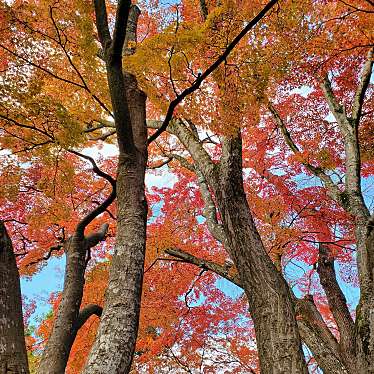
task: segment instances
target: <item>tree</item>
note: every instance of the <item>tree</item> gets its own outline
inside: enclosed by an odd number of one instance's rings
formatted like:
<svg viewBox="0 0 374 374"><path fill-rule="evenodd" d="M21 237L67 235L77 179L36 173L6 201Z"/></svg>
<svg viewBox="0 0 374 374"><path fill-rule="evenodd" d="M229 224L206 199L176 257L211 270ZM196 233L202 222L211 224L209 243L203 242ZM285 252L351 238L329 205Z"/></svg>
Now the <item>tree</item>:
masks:
<svg viewBox="0 0 374 374"><path fill-rule="evenodd" d="M290 166L297 167L295 171L280 164L280 160L266 155L265 151L270 149L271 153L279 153L275 148L280 144L272 141L266 133L268 143L258 142L265 149L255 148L259 155L255 158L258 165L250 164L254 170L283 193L296 193L284 183L288 178L269 172L266 158L275 165L279 165L292 176L301 172L310 174L320 179L325 189L319 187L314 189L319 199L330 206L330 213L321 205L321 201L315 202L307 210L314 213L307 226L316 230L309 240L318 244L319 252L313 246L305 247L311 254L316 252L318 260L308 260L316 267L333 316L341 337L336 338L326 326L308 291L305 299L296 302L298 311L303 319L299 321L299 330L305 342L312 351L320 366L328 372L356 372L358 367L361 372L370 372L370 351L367 344L367 339L370 335L370 324L365 322L361 325L360 316L354 322L346 304L345 298L337 282L332 258L346 255L337 251L341 240L348 245L353 241L352 232L344 228L343 224L350 226L353 218L353 229L355 233L355 247L358 253L359 267L370 268L370 261L366 254L372 243L370 227L372 220L368 209L364 202L360 173L361 167L368 171L371 167L371 162L367 158L365 163L361 165L359 143L359 123L367 131L371 117L370 99L364 100L365 96L371 95L369 84L372 68L372 51L369 44L365 45L365 39L358 44L356 30L365 30L366 26L363 20L364 14L371 12L361 8L351 7L358 18L350 19L347 23L354 22L357 27L344 41L338 38L337 43L331 43L328 50L332 54L326 57L325 52L316 56L316 50L320 53L319 44L328 33L335 32L344 17L350 17L337 3L335 11L337 15L336 19L322 21L321 26L331 21L334 26L326 28L318 27L317 34L313 29L313 20L309 26L314 40L301 51L310 54L311 67L300 66L301 71L277 82L280 88L282 84L288 84L292 87L300 87L301 78L314 91L306 99L301 95L291 95L285 100L281 94L275 95L276 89L273 84L266 88L257 86L253 88L255 99L274 116L272 123L264 112L262 127L266 124L270 132L274 131L274 124L285 140L285 143L295 155L280 153L290 161ZM198 138L204 133L196 125L208 126L201 113L196 114L191 109L195 106L192 104L178 115L175 121L168 129L169 133L177 136L195 163L189 163L180 153L174 156L184 166L195 172L197 181L206 204L205 216L212 235L222 242L233 259L239 274L242 284L250 299L250 311L255 314L267 309L258 305L251 308L255 286L244 284L251 271L245 268L232 247L237 239L241 245L245 240L242 235L243 227L251 220L247 218L237 221L233 218L227 220L231 208L224 205L232 203L236 200L232 195L241 190L241 144L240 135L222 137L218 138L215 134L206 136L205 141ZM225 270L222 265L191 256L176 249L167 251L182 260L216 272L221 275L225 275ZM278 106L282 108L285 116L293 117L292 128L298 137L297 144L293 140L287 126L275 107L265 94L278 101ZM365 275L360 272L362 292L357 316L363 315L362 309L367 310L371 309L369 301L365 301L366 287ZM261 257L257 254L249 263L257 266L252 272L258 279L267 272L262 268L268 260L260 259L260 265L256 261ZM219 108L221 117L228 111L243 119L239 127L248 126L246 117L240 117L236 101L232 108ZM312 132L322 128L328 134L328 138L314 135L317 141L311 135L303 137L299 130ZM163 148L161 155L171 158L178 148L171 142ZM273 258L277 265L289 241L283 240ZM261 67L262 73L267 75L259 77L254 76L253 84L270 81L266 67ZM229 86L231 78L235 83L236 77L230 77L230 72L228 67L226 93L229 100L234 100ZM277 213L273 211L265 218L270 223L277 220L282 227L282 222L276 217ZM335 229L326 219L332 211L335 215ZM213 128L211 115L209 129L218 133L230 131ZM233 217L237 217L242 205L236 205L232 213ZM343 238L338 240L334 229L342 232ZM348 46L353 48L359 51L347 55ZM266 327L257 326L256 333L266 331ZM325 119L329 112L335 117L334 121ZM242 131L246 136L252 130L245 127ZM232 183L231 192L224 189L228 183ZM239 62L229 61L229 65L241 66ZM277 282L272 291L282 289L277 286L283 282ZM256 246L247 244L246 249L261 246L261 242ZM270 298L268 294L260 304L264 304ZM174 89L172 75L169 90ZM364 116L361 116L364 103L366 107ZM210 146L209 153L204 147L204 143ZM257 335L257 341L261 346L261 336ZM340 132L336 130L331 122L336 123ZM341 143L346 148L343 154L341 147ZM328 143L332 140L337 140L337 144ZM288 214L300 214L291 210ZM368 50L367 56L360 51ZM336 57L337 51L344 56ZM269 279L278 279L273 274ZM343 250L350 251L343 244ZM304 198L304 208L308 205ZM176 74L175 81L181 78ZM316 14L321 15L317 7ZM330 149L326 148L326 144L330 144ZM217 163L217 154L221 157ZM306 221L304 214L300 217ZM275 370L272 362L272 368L267 370ZM276 272L272 267L271 274ZM234 164L238 168L232 170ZM325 31L320 35L321 28ZM228 202L223 201L229 196ZM219 213L218 219L215 207ZM356 349L359 354L356 359ZM331 77L335 77L332 84ZM234 127L236 123L229 123ZM263 134L264 130L257 130ZM235 155L238 159L235 164ZM249 150L252 145L247 145ZM360 264L361 260L366 265ZM235 101L239 97L234 96ZM157 127L159 123L153 123ZM305 209L301 206L301 212ZM196 116L200 123L195 120ZM254 320L256 327L256 316ZM217 177L220 183L216 182ZM218 150L214 150L215 145ZM282 230L284 235L286 230Z"/></svg>
<svg viewBox="0 0 374 374"><path fill-rule="evenodd" d="M109 141L114 134L119 141L117 239L101 326L85 371L130 370L139 314L145 245L146 203L143 178L146 166L145 91L148 96L148 125L157 131L148 139L151 165L169 164L180 179L174 189L158 191L149 199L165 199L164 213L151 228L144 274L152 275L143 292L151 306L154 286L168 275L173 291L161 290L167 309L141 317L136 364L153 360L153 367L170 364L180 368L215 366L204 361L204 348L211 354L220 343L251 370L257 369L253 351L236 343L245 335L242 329L233 344L223 343L218 332L225 324L207 316L244 316L244 300L230 303L214 285L216 278L209 270L245 288L254 324L262 372L306 372L299 337L313 353L314 360L327 372L371 372L370 327L370 259L372 217L363 201L360 173L372 174L371 144L363 136L370 133L372 120L370 76L372 68L369 1L353 7L339 1L284 3L247 38L241 38L275 1L253 18L260 4L185 1L174 17L169 13L164 27L147 14L140 29L154 32L133 53L134 39L126 43L126 18L131 15L129 2L120 2L116 10L102 2L96 2L96 21L101 49L95 44L91 5L81 2L71 3L4 5L6 17L16 23L12 38L0 42L6 58L2 108L2 148L14 152L1 177L6 180L4 206L15 206L22 217L15 227L29 220L28 209L34 211L30 239L38 229L53 241L54 229L45 230L46 217L42 214L46 202L58 211L50 222L67 229L74 240L82 218L91 210L95 200L66 212L67 196L79 194L80 202L95 192L96 183L83 182L87 176L65 152L90 146L98 139ZM337 281L335 262L352 264L355 249L360 253L361 301L355 324ZM77 322L66 331L69 351L79 325L91 312L102 313L98 306L89 307L89 291L109 266L101 264L91 271L80 320L76 303L71 319ZM298 279L299 289L294 295L289 286L288 265L295 256L306 274ZM19 184L39 196L35 203L12 201ZM30 262L48 256L50 245L32 249L21 261ZM55 306L56 326L69 315L63 312L68 286ZM83 224L76 250L82 261L87 252ZM172 258L200 266L199 271L169 266ZM207 294L207 305L190 314L191 302L199 303L199 292ZM80 266L79 279L73 284L81 290L76 299L80 305L85 267ZM61 175L67 175L78 191L68 191ZM61 198L47 185L45 176L52 176ZM171 339L170 327L185 326ZM211 327L216 335L203 345ZM311 180L303 186L301 178L319 178ZM49 345L58 337L55 328ZM28 242L20 229L20 242ZM228 263L223 247L234 262ZM107 73L110 93L104 84ZM61 359L66 366L67 349ZM223 313L225 302L232 309ZM166 113L164 121L158 121L159 115ZM251 323L246 324L252 339ZM115 122L107 121L112 112ZM30 272L40 265L32 263ZM317 269L320 285L314 278ZM113 357L112 368L106 363Z"/></svg>
<svg viewBox="0 0 374 374"><path fill-rule="evenodd" d="M146 235L145 231L147 207L144 191L144 176L147 158L147 148L144 93L138 88L135 76L126 72L122 66L123 44L127 53L135 31L130 28L137 23L131 17L137 18L137 7L131 7L130 1L120 1L116 10L113 33L109 31L106 4L98 0L95 4L96 25L101 48L99 55L104 62L109 88L109 97L102 86L94 79L84 77L90 72L100 71L100 67L92 62L96 42L86 37L92 30L90 19L90 8L82 4L67 14L63 4L52 6L42 5L39 19L34 17L36 9L33 4L3 4L4 12L16 25L11 43L3 42L0 47L14 60L5 79L3 129L8 135L3 147L28 154L37 149L46 148L45 153L37 154L44 161L56 152L68 151L85 145L83 123L88 123L87 132L91 132L93 121L103 122L104 113L113 116L119 151L119 161L117 171L117 242L112 260L108 287L98 335L84 372L93 372L107 370L126 372L130 370L138 323ZM65 247L68 257L65 287L62 296L52 334L39 370L60 370L64 367L76 331L76 327L85 267L83 260L91 247L98 242L88 243L90 236L84 237L84 230L88 223L105 209L98 208L95 214L90 214L80 222ZM196 90L206 78L219 66L248 31L257 24L276 1L271 1L243 29L216 60L181 96L171 102L164 122L159 131L152 135L149 141L155 140L167 126L175 107L188 95ZM33 93L43 99L38 105L24 96ZM18 82L9 79L15 71L26 90L19 90ZM75 102L77 97L87 104L84 111L78 111ZM59 57L46 63L46 56L55 52ZM57 90L47 79L52 79L62 84ZM17 62L23 62L29 69L18 70ZM67 95L60 97L62 87L70 89ZM99 91L112 107L103 101L95 91ZM47 114L47 126L41 118L40 114ZM106 229L101 229L98 240L102 239ZM74 31L70 33L66 32L72 23ZM129 17L131 21L127 32L126 26ZM72 268L76 266L80 269L76 274ZM17 135L21 129L27 134ZM106 208L108 200L100 206ZM61 65L61 58L68 63ZM118 300L120 294L123 298L122 302ZM80 19L83 14L88 17ZM56 368L51 369L52 362Z"/></svg>
<svg viewBox="0 0 374 374"><path fill-rule="evenodd" d="M11 240L9 237L3 221L0 221L0 265L1 293L0 314L2 322L0 326L1 337L0 348L0 353L1 371L5 373L29 373L23 329L23 321L20 286L19 276Z"/></svg>

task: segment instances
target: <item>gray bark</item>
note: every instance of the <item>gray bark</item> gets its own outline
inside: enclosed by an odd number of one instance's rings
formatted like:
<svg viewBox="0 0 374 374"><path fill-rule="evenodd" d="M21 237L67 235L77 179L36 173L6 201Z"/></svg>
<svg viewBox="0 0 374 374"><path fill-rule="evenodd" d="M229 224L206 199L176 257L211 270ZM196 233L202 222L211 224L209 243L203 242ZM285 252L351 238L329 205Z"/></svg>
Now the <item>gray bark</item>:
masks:
<svg viewBox="0 0 374 374"><path fill-rule="evenodd" d="M253 220L243 187L242 168L241 138L239 134L233 138L227 138L223 145L223 154L219 165L215 165L201 144L182 122L176 121L170 125L168 130L179 138L181 142L190 153L196 165L213 191L222 222L221 224L225 235L225 245L238 271L240 279L249 301L249 309L254 322L261 369L262 373L306 373L307 371L301 347L301 342L296 320L296 316L291 296L287 285L281 274L277 270L266 252Z"/></svg>
<svg viewBox="0 0 374 374"><path fill-rule="evenodd" d="M25 343L22 309L22 304L19 275L11 240L4 224L0 219L0 374L28 374L29 371Z"/></svg>
<svg viewBox="0 0 374 374"><path fill-rule="evenodd" d="M52 374L59 374L64 372L68 361L70 352L79 328L78 323L79 311L83 295L83 291L85 282L85 275L87 252L100 241L104 239L108 226L106 223L100 231L83 238L77 233L67 240L65 247L66 260L64 284L61 301L58 307L51 334L46 345L39 367L38 372L41 374L47 373Z"/></svg>
<svg viewBox="0 0 374 374"><path fill-rule="evenodd" d="M137 12L130 12L130 1L119 1L118 5L115 25L112 38L109 31L104 1L95 0L96 22L106 64L108 82L115 122L118 144L120 153L117 174L117 200L118 204L117 217L117 234L115 248L111 264L108 287L105 296L105 301L98 333L83 373L87 374L110 373L128 373L130 370L137 336L140 308L145 251L146 233L147 203L145 196L144 178L147 160L147 133L145 111L146 96L137 86L136 78L122 70L122 50L126 35L125 31L128 17L138 17ZM134 28L137 22L132 22Z"/></svg>
<svg viewBox="0 0 374 374"><path fill-rule="evenodd" d="M319 366L323 369L325 373L334 374L348 374L349 372L344 365L339 344L329 329L324 322L322 317L315 306L312 298L307 298L303 300L297 300L295 297L294 302L296 310L298 316L297 323L300 335L302 340L308 347L311 351ZM227 266L218 264L208 260L202 259L176 248L168 248L164 252L185 262L213 272L231 282L239 287L243 288L239 275L230 273Z"/></svg>
<svg viewBox="0 0 374 374"><path fill-rule="evenodd" d="M319 271L322 285L326 292L331 310L338 326L341 337L340 342L341 358L351 373L374 373L374 242L372 222L369 211L364 201L361 186L361 171L360 148L358 133L365 96L369 84L373 66L373 48L370 48L361 72L353 101L350 116L346 107L339 102L334 93L331 81L327 74L322 82L321 87L330 110L336 121L344 142L345 152L345 167L346 171L344 191L340 191L338 187L323 169L306 163L303 164L310 172L321 179L325 186L330 197L338 203L354 220L360 287L360 301L356 311L356 319L353 327L343 294L337 285L335 275L331 261L322 253L320 258ZM268 106L287 144L294 153L298 153L299 149L292 139L284 123L273 106Z"/></svg>

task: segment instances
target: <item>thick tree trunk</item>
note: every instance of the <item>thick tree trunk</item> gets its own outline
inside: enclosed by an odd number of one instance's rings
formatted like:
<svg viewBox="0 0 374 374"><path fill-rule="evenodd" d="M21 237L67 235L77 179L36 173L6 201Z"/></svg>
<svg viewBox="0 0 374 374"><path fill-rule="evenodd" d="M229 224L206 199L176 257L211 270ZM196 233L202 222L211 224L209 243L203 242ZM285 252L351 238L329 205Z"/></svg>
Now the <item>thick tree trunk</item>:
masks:
<svg viewBox="0 0 374 374"><path fill-rule="evenodd" d="M99 243L105 236L108 228L108 224L104 224L98 232L90 234L86 238L77 231L73 236L67 240L65 247L66 261L64 286L61 301L58 307L56 316L51 334L49 338L40 363L38 371L41 374L47 373L52 374L59 374L64 372L68 361L70 352L79 328L81 327L79 316L85 281L85 273L87 262L87 251ZM104 202L104 206L109 205L113 199L114 191L111 196Z"/></svg>
<svg viewBox="0 0 374 374"><path fill-rule="evenodd" d="M29 373L24 334L24 330L22 310L22 304L19 275L11 241L4 224L0 219L0 374L25 374Z"/></svg>
<svg viewBox="0 0 374 374"><path fill-rule="evenodd" d="M138 330L145 250L147 207L145 195L144 179L147 159L145 106L146 98L145 94L137 88L135 77L125 74L127 98L136 150L134 154L125 154L121 152L119 158L117 184L117 198L118 204L117 223L117 236L114 254L112 259L109 282L105 297L105 304L98 333L86 367L84 371L85 374L112 373L128 373L130 369Z"/></svg>
<svg viewBox="0 0 374 374"><path fill-rule="evenodd" d="M365 265L365 272L367 276L361 281L360 288L361 294L359 304L356 311L356 322L355 320L356 334L357 366L358 373L374 373L374 229L372 224L367 225L358 225L356 228L356 233L358 252L361 256L365 256L364 262L362 258L358 259L361 263Z"/></svg>
<svg viewBox="0 0 374 374"><path fill-rule="evenodd" d="M65 250L66 256L65 278L63 291L61 301L58 308L53 328L42 357L38 372L41 374L47 373L52 374L60 374L65 372L65 368L67 364L71 348L74 342L77 331L75 325L78 316L82 298L85 280L84 276L86 267L86 253L87 245L82 241L74 236L68 240Z"/></svg>
<svg viewBox="0 0 374 374"><path fill-rule="evenodd" d="M145 253L146 235L147 206L144 182L147 156L146 96L137 86L137 82L135 77L122 71L122 52L131 53L124 43L131 40L136 41L136 22L140 10L135 6L131 6L131 1L125 0L118 1L115 25L112 37L109 29L105 3L103 0L95 0L96 23L106 65L108 83L116 129L119 152L117 186L117 235L115 248L111 264L108 287L105 296L105 303L97 336L83 374L116 373L128 373L131 367L137 335L139 319Z"/></svg>
<svg viewBox="0 0 374 374"><path fill-rule="evenodd" d="M212 189L221 218L222 224L217 224L206 214L207 220L223 229L225 238L223 242L237 269L240 277L240 282L245 291L248 298L250 312L254 322L260 360L261 372L265 374L286 373L308 373L301 347L301 341L296 321L296 315L288 286L282 276L275 267L267 253L254 223L243 186L241 136L225 139L222 149L222 156L218 166L213 163L196 136L181 121L176 121L168 127L172 134L176 135L192 156L199 170Z"/></svg>
<svg viewBox="0 0 374 374"><path fill-rule="evenodd" d="M241 138L239 134L236 138L226 140L223 147L224 154L221 160L219 172L219 184L213 186L219 212L222 218L222 223L229 246L230 254L237 268L249 302L249 309L254 322L261 369L262 374L289 373L307 373L306 367L301 347L301 342L296 320L296 316L288 286L282 276L277 270L266 252L253 220L252 216L243 187L242 168Z"/></svg>

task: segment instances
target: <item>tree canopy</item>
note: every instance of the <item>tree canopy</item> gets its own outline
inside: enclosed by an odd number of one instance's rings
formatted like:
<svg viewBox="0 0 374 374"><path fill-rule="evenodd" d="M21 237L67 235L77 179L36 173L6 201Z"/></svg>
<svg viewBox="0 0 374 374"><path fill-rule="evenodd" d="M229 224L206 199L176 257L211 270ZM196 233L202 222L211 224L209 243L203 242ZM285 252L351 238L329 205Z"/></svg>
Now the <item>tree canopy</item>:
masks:
<svg viewBox="0 0 374 374"><path fill-rule="evenodd" d="M369 373L374 372L374 313L373 254L374 249L373 180L374 167L373 86L372 82L374 5L370 0L235 1L187 0L169 3L155 0L113 1L1 1L0 66L0 224L6 223L7 254L13 246L20 277L34 277L52 257L66 257L64 289L50 296L51 311L38 324L30 318L36 305L24 303L24 320L29 364L20 364L17 373L101 373L105 372L132 373L258 373ZM1 292L1 298L21 301L16 291ZM156 186L144 183L157 176L162 181Z"/></svg>

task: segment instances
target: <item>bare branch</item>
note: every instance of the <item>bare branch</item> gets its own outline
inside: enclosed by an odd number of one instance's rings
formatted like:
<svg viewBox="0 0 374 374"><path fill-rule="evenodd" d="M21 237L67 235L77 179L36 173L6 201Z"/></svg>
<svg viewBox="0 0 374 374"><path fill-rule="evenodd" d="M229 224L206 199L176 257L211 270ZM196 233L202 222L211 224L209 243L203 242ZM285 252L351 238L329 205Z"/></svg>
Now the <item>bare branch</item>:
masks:
<svg viewBox="0 0 374 374"><path fill-rule="evenodd" d="M185 262L195 265L199 267L213 272L228 280L237 286L242 288L241 282L238 275L230 275L229 272L231 266L220 265L212 261L206 260L200 258L190 254L177 248L169 248L164 251L169 255L181 259Z"/></svg>
<svg viewBox="0 0 374 374"><path fill-rule="evenodd" d="M105 212L109 206L114 200L116 196L116 181L108 174L99 169L93 158L89 156L85 155L73 150L68 150L68 152L72 153L78 156L87 160L91 163L93 167L93 171L99 176L105 179L110 183L112 187L112 191L110 195L104 200L104 202L89 213L78 223L76 230L77 235L84 237L84 231L88 224L99 215Z"/></svg>
<svg viewBox="0 0 374 374"><path fill-rule="evenodd" d="M205 70L195 81L190 87L186 89L178 96L171 102L168 109L164 120L161 126L155 133L150 136L148 140L148 144L156 139L165 131L169 124L172 119L174 111L178 104L184 100L184 98L196 91L200 86L204 80L224 62L231 52L235 47L250 30L259 22L274 5L279 1L277 0L271 0L242 30L227 47L223 53L218 57L216 61Z"/></svg>

